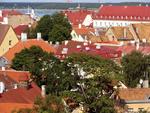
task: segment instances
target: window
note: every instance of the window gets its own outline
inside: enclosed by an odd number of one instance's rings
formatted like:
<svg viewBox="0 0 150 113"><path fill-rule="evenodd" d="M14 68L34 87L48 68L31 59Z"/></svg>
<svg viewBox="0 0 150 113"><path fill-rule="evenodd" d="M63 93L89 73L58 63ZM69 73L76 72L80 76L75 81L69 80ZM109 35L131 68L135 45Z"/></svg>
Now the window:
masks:
<svg viewBox="0 0 150 113"><path fill-rule="evenodd" d="M138 108L138 109L140 112L145 110L143 109L145 108Z"/></svg>
<svg viewBox="0 0 150 113"><path fill-rule="evenodd" d="M133 108L128 108L128 112L133 112Z"/></svg>
<svg viewBox="0 0 150 113"><path fill-rule="evenodd" d="M11 47L12 40L9 40L9 44Z"/></svg>

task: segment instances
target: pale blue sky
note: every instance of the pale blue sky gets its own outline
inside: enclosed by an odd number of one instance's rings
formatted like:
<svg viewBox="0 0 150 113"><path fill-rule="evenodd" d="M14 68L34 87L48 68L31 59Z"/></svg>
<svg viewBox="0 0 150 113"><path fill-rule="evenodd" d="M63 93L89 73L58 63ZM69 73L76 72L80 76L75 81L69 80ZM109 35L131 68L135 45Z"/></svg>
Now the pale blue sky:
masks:
<svg viewBox="0 0 150 113"><path fill-rule="evenodd" d="M2 2L64 2L68 1L79 2L103 2L101 3L106 2L150 2L150 0L0 0Z"/></svg>

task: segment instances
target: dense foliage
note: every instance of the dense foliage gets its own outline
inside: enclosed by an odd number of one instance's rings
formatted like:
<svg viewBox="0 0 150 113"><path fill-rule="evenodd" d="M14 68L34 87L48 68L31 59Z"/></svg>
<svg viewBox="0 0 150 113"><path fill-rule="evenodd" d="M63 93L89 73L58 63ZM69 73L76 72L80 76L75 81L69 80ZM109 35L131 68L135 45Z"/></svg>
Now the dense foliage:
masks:
<svg viewBox="0 0 150 113"><path fill-rule="evenodd" d="M150 62L150 58L149 54L148 56L146 56L139 52L134 51L130 54L125 55L122 59L122 65L125 78L126 84L131 87L136 87L139 82L140 79L144 79L146 78L146 74L145 76L144 73L149 72L150 72L150 65L149 60Z"/></svg>
<svg viewBox="0 0 150 113"><path fill-rule="evenodd" d="M97 56L93 56L85 54L74 54L65 59L65 61L61 62L51 54L44 52L38 47L35 47L35 46L28 49L23 49L20 53L16 54L16 56L13 60L13 62L12 67L16 69L23 70L28 70L32 73L33 77L33 79L38 85L45 84L46 88L47 94L52 94L61 97L69 97L76 101L79 105L81 102L84 107L86 112L91 113L115 113L114 106L114 102L110 99L109 98L113 91L112 80L116 80L116 81L121 78L122 78L122 76L120 72L120 67L112 61L101 58ZM40 109L42 109L41 106Z"/></svg>
<svg viewBox="0 0 150 113"><path fill-rule="evenodd" d="M60 13L56 13L52 15L46 15L41 18L38 22L36 27L33 29L34 28L29 28L26 32L28 33L29 37L37 36L36 35L36 33L41 32L42 38L45 40L52 41L53 43L57 42L61 42L65 40L69 40L71 38L70 33L71 33L71 29L72 29L70 24L68 20L64 15L65 14Z"/></svg>

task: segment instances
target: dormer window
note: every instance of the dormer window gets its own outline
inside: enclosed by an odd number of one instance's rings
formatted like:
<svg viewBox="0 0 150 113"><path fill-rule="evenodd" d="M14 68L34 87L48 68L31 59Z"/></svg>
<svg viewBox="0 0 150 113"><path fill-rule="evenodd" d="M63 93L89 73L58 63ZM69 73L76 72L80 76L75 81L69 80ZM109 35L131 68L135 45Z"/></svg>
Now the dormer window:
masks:
<svg viewBox="0 0 150 113"><path fill-rule="evenodd" d="M119 16L117 16L117 19L119 19Z"/></svg>
<svg viewBox="0 0 150 113"><path fill-rule="evenodd" d="M113 15L113 20L115 18Z"/></svg>
<svg viewBox="0 0 150 113"><path fill-rule="evenodd" d="M108 17L111 19L111 16Z"/></svg>
<svg viewBox="0 0 150 113"><path fill-rule="evenodd" d="M133 19L132 15L130 18Z"/></svg>
<svg viewBox="0 0 150 113"><path fill-rule="evenodd" d="M143 20L145 20L145 17L143 17Z"/></svg>
<svg viewBox="0 0 150 113"><path fill-rule="evenodd" d="M128 19L127 15L126 18L127 19Z"/></svg>
<svg viewBox="0 0 150 113"><path fill-rule="evenodd" d="M121 16L121 19L123 19L123 16Z"/></svg>

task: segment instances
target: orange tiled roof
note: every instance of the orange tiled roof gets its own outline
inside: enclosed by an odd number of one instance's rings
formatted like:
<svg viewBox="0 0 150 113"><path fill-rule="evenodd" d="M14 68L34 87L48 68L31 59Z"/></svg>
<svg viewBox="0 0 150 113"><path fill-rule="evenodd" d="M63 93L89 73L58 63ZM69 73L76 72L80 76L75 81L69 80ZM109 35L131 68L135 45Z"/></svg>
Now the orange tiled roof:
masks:
<svg viewBox="0 0 150 113"><path fill-rule="evenodd" d="M30 48L32 46L37 46L41 47L44 51L49 52L55 53L56 51L54 48L44 41L42 40L33 39L29 39L25 41L19 41L14 47L10 48L10 50L6 53L5 53L4 57L6 57L10 62L14 57L16 53L18 53L25 48Z"/></svg>
<svg viewBox="0 0 150 113"><path fill-rule="evenodd" d="M33 104L27 104L13 103L0 103L0 113L12 113L13 110L18 110L22 108L32 108L33 106Z"/></svg>
<svg viewBox="0 0 150 113"><path fill-rule="evenodd" d="M6 75L12 79L16 82L24 81L28 81L30 78L30 73L27 71L22 71L10 70L6 70L4 71L0 70L0 74L5 75Z"/></svg>
<svg viewBox="0 0 150 113"><path fill-rule="evenodd" d="M122 99L126 101L139 100L145 100L147 97L147 100L150 95L150 88L130 88L128 89L120 89L119 91L119 95L120 99Z"/></svg>

